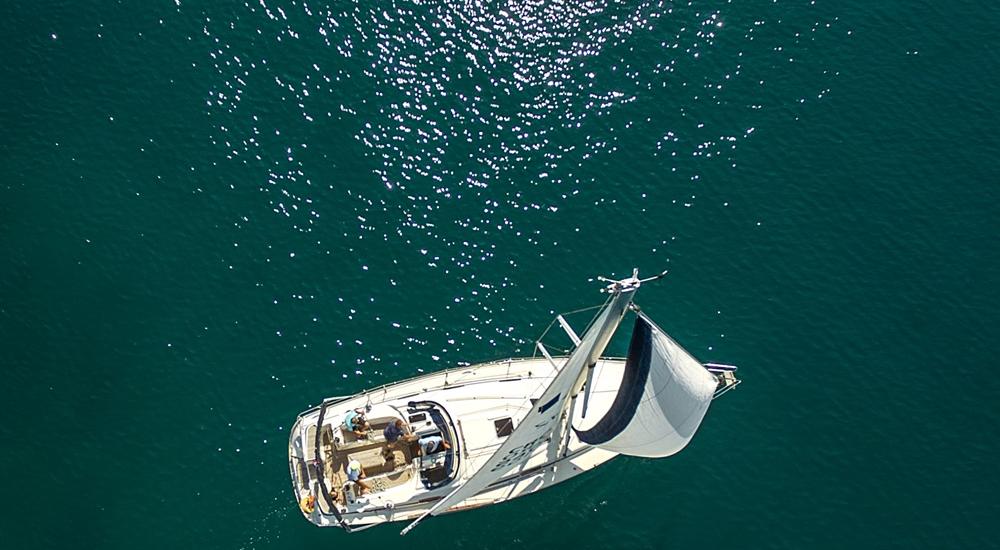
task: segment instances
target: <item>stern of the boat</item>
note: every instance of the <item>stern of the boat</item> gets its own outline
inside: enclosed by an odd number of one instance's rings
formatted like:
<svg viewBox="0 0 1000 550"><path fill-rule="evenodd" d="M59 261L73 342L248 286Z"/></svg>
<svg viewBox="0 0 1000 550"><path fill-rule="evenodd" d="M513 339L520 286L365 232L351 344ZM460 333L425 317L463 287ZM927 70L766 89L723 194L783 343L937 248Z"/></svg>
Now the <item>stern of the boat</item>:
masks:
<svg viewBox="0 0 1000 550"><path fill-rule="evenodd" d="M305 412L300 415L290 430L288 447L289 465L293 494L301 512L311 522L320 526L334 525L343 527L342 519L336 502L335 491L331 493L325 478L324 464L320 457L323 453L323 445L328 444L329 433L320 432L321 410L317 408Z"/></svg>
<svg viewBox="0 0 1000 550"><path fill-rule="evenodd" d="M314 482L310 480L309 465L306 460L305 443L302 430L303 416L299 416L289 432L288 456L293 495L303 514L311 521L315 522L311 516L315 513L316 500L318 496L315 491Z"/></svg>

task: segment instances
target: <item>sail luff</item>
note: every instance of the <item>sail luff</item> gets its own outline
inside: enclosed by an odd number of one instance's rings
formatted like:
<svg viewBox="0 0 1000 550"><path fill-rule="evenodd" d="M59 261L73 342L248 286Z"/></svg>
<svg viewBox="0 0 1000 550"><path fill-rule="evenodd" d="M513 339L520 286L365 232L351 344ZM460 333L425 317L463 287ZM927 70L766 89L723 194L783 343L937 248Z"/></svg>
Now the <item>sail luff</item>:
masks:
<svg viewBox="0 0 1000 550"><path fill-rule="evenodd" d="M512 468L531 457L535 448L550 438L570 399L578 393L585 380L584 372L604 350L621 321L639 283L638 279L634 277L613 284L609 288L612 296L581 339L580 343L567 360L564 366L532 406L531 410L499 448L475 474L406 527L400 534L405 534L428 516L439 514L477 494Z"/></svg>

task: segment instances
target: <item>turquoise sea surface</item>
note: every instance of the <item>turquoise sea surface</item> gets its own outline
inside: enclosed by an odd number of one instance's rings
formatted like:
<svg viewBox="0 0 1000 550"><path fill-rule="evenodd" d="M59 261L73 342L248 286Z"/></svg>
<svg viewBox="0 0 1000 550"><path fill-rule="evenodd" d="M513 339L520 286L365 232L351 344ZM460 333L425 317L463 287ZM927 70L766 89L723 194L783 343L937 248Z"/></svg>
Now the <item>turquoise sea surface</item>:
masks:
<svg viewBox="0 0 1000 550"><path fill-rule="evenodd" d="M0 548L313 548L414 546L472 548L997 548L999 417L997 359L1000 290L1000 3L967 1L481 0L14 2L0 4L4 56L0 105L0 393L3 402ZM640 289L636 302L701 360L739 364L743 385L714 404L692 445L673 458L654 460L624 457L558 487L507 504L431 519L402 540L395 524L356 534L311 526L296 509L287 466L287 432L299 412L322 399L465 363L527 354L555 313L601 303L596 275L626 277L633 269L671 274ZM628 341L618 338L608 353L623 354Z"/></svg>

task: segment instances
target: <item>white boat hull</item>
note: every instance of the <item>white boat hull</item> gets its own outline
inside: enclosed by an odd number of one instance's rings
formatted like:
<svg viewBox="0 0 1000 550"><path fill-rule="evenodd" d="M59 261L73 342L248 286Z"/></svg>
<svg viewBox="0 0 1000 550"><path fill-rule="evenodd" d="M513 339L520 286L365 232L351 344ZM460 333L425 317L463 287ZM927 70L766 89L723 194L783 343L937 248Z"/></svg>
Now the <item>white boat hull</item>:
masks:
<svg viewBox="0 0 1000 550"><path fill-rule="evenodd" d="M323 426L317 427L321 406L302 413L291 431L289 447L290 466L296 498L301 500L311 495L318 501L313 511L303 506L303 513L312 522L321 526L339 526L353 531L388 522L414 520L429 510L438 501L475 474L504 441L495 425L497 419L510 418L516 427L534 405L527 398L538 398L556 374L557 368L546 357L498 361L437 372L374 389L342 400L326 400ZM319 471L323 470L327 488L335 491L344 480L330 466L308 468L309 462L336 462L338 451L323 447L317 456L312 448L319 430L332 430L334 438L342 428L343 411L366 406L372 411L399 409L414 401L440 403L451 419L455 470L449 483L431 489L423 485L414 470L404 482L394 481L391 487L379 487L373 492L355 500L344 494L331 508L319 485ZM617 453L590 446L579 441L572 430L566 430L567 436L558 441L555 436L525 454L516 468L472 497L448 509L448 513L494 504L527 495L570 479L616 457ZM624 367L623 359L601 359L596 366L587 418L598 418L609 407ZM580 402L573 409L574 423L578 425L582 410ZM417 468L418 458L406 468ZM398 468L392 475L402 477Z"/></svg>

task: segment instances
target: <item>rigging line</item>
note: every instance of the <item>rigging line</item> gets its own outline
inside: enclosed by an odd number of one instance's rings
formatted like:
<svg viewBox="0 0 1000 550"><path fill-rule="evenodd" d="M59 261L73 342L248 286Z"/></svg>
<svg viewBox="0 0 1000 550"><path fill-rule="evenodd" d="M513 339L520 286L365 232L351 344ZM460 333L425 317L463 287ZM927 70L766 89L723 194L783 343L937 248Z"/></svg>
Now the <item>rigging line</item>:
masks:
<svg viewBox="0 0 1000 550"><path fill-rule="evenodd" d="M562 457L565 458L569 450L569 446L572 429L572 424L577 397L572 395L570 404L565 414L565 422L563 429L565 434L563 444L562 453ZM588 393L591 388L587 388Z"/></svg>
<svg viewBox="0 0 1000 550"><path fill-rule="evenodd" d="M537 393L539 388L541 388L543 393L548 384L543 382L550 382L551 378L549 379L540 379L538 383L530 395ZM611 293L602 305L596 307L596 308L600 308L601 311L610 304L616 295ZM599 315L595 315L587 325L585 330L580 333L585 335L595 323ZM557 375L566 364L568 357L563 361L559 371L557 371L553 374L553 378ZM529 403L532 407L530 396L522 402L525 403ZM553 319L546 331L547 332L557 320ZM590 307L579 310L580 311L590 310L595 308L595 306Z"/></svg>
<svg viewBox="0 0 1000 550"><path fill-rule="evenodd" d="M604 304L591 306L557 314L552 320L542 333L536 340L536 342L544 340L544 339L547 334L555 324L559 315L567 316L591 310L602 308L607 302L607 300ZM586 328L589 328L589 323Z"/></svg>

